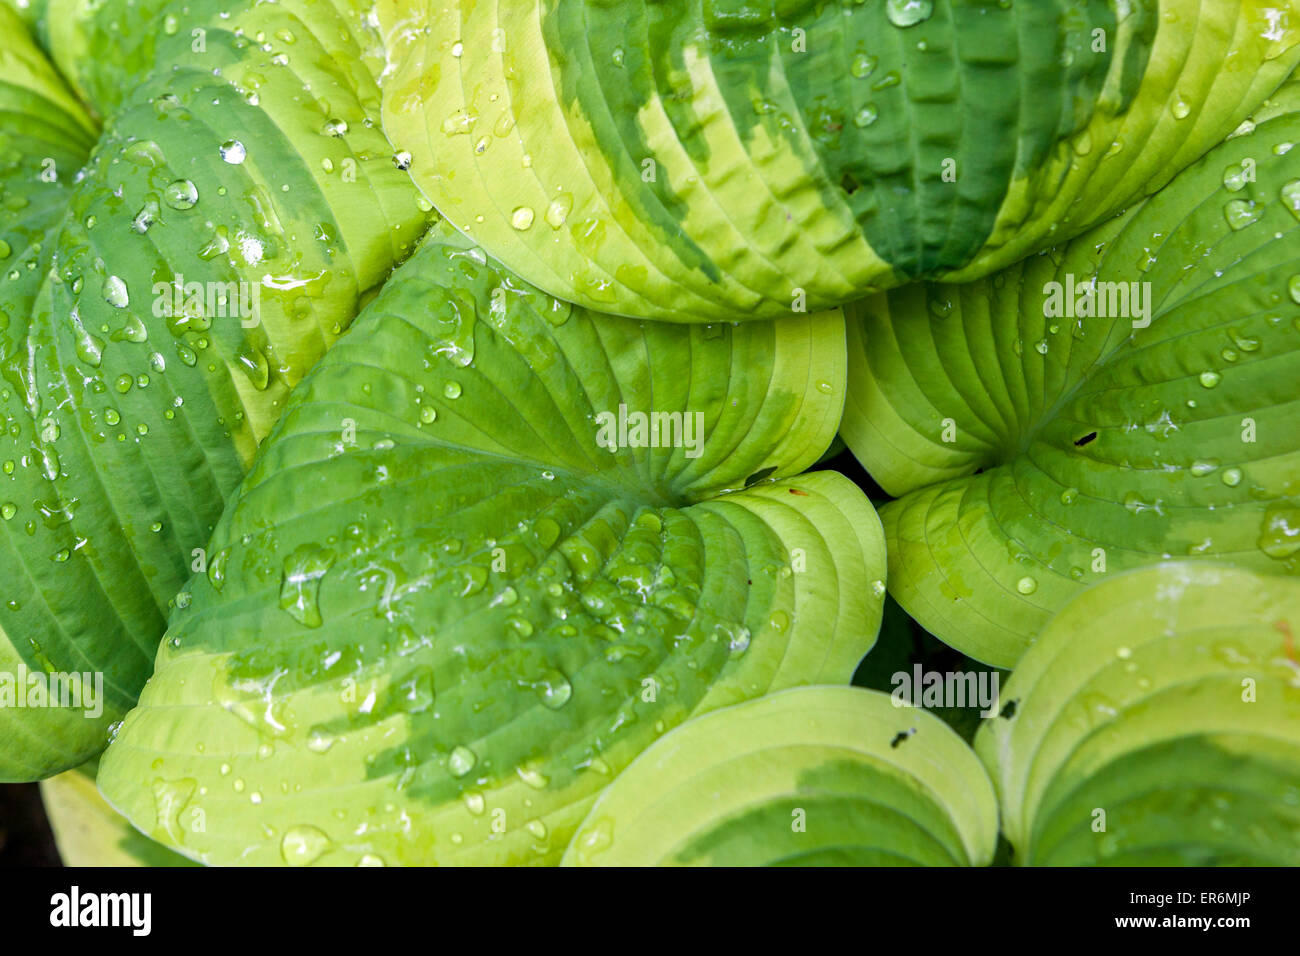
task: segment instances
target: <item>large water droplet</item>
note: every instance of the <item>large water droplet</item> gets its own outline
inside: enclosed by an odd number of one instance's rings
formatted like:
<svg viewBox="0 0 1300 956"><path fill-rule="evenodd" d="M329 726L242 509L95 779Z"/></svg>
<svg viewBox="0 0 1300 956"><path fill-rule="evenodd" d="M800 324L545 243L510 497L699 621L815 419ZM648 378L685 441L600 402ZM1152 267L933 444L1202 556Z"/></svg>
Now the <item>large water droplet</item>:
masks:
<svg viewBox="0 0 1300 956"><path fill-rule="evenodd" d="M1298 219L1300 219L1300 179L1289 181L1281 187L1280 196L1287 209Z"/></svg>
<svg viewBox="0 0 1300 956"><path fill-rule="evenodd" d="M1233 199L1224 205L1224 216L1230 227L1234 230L1241 230L1257 222L1260 217L1261 213L1252 202L1240 199Z"/></svg>
<svg viewBox="0 0 1300 956"><path fill-rule="evenodd" d="M469 748L462 745L454 748L448 758L448 770L453 776L458 778L467 775L477 763L477 755Z"/></svg>
<svg viewBox="0 0 1300 956"><path fill-rule="evenodd" d="M308 627L318 627L323 623L318 604L320 582L334 562L335 557L333 552L313 544L304 544L297 547L284 562L279 607L296 620Z"/></svg>
<svg viewBox="0 0 1300 956"><path fill-rule="evenodd" d="M861 79L870 76L877 66L877 62L876 58L864 52L859 52L854 58L850 66L850 73L855 78Z"/></svg>
<svg viewBox="0 0 1300 956"><path fill-rule="evenodd" d="M128 288L124 280L115 275L110 275L105 279L102 290L105 301L116 308L123 309L128 307L130 303Z"/></svg>
<svg viewBox="0 0 1300 956"><path fill-rule="evenodd" d="M219 147L219 152L221 157L226 163L234 165L243 164L247 154L245 146L239 140L228 140Z"/></svg>
<svg viewBox="0 0 1300 956"><path fill-rule="evenodd" d="M514 229L521 231L526 231L531 227L534 221L534 212L531 207L521 206L514 209L511 216L511 224Z"/></svg>
<svg viewBox="0 0 1300 956"><path fill-rule="evenodd" d="M544 706L552 710L557 710L561 708L570 700L572 693L572 687L568 680L562 673L552 670L543 675L534 685Z"/></svg>
<svg viewBox="0 0 1300 956"><path fill-rule="evenodd" d="M933 0L886 0L886 14L890 22L896 26L904 28L913 26L930 18L933 12Z"/></svg>
<svg viewBox="0 0 1300 956"><path fill-rule="evenodd" d="M302 825L292 827L286 831L281 841L281 855L286 864L293 866L306 866L315 861L332 846L332 842L324 832L312 825Z"/></svg>
<svg viewBox="0 0 1300 956"><path fill-rule="evenodd" d="M1281 559L1288 558L1300 551L1300 506L1288 501L1271 504L1265 514L1257 546L1270 558Z"/></svg>
<svg viewBox="0 0 1300 956"><path fill-rule="evenodd" d="M164 201L172 208L178 210L187 210L196 205L199 199L198 190L194 183L188 180L181 179L171 182L164 190Z"/></svg>
<svg viewBox="0 0 1300 956"><path fill-rule="evenodd" d="M545 216L546 223L553 229L558 229L563 226L573 206L573 196L569 193L563 193L552 200L548 206Z"/></svg>

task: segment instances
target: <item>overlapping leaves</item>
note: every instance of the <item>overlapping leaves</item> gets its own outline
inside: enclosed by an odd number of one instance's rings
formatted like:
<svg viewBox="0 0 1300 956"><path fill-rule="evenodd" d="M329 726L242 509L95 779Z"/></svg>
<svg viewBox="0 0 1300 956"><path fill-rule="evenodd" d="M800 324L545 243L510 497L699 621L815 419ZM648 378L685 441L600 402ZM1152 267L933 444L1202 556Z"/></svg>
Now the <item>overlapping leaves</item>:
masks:
<svg viewBox="0 0 1300 956"><path fill-rule="evenodd" d="M147 677L171 599L197 564L221 509L294 385L355 315L359 301L412 246L427 217L374 120L380 95L363 57L374 41L354 19L323 0L193 10L186 4L54 4L44 24L75 85L107 119L102 136L7 6L0 9L0 178L0 409L5 427L0 437L0 670L20 682L74 673L104 684L95 707L6 707L0 714L0 779L35 779L80 763L99 750ZM189 30L172 29L183 12Z"/></svg>
<svg viewBox="0 0 1300 956"><path fill-rule="evenodd" d="M1157 188L1224 137L1284 81L1300 57L1300 10L1292 3L1208 0L1016 3L993 0L761 0L662 3L595 0L460 2L456 0L387 0L379 5L390 66L384 105L386 129L412 160L412 175L445 217L513 269L552 294L609 312L674 321L727 321L832 306L918 278L975 279L1083 229Z"/></svg>
<svg viewBox="0 0 1300 956"><path fill-rule="evenodd" d="M1144 205L1058 249L1031 258L988 279L960 286L917 285L855 305L849 318L850 388L842 434L881 486L901 497L881 512L890 544L891 586L900 603L931 632L969 655L1000 666L1012 665L1047 621L1074 593L1119 571L1174 557L1213 558L1266 572L1295 573L1300 545L1300 156L1296 88L1290 85L1242 134L1225 142Z"/></svg>
<svg viewBox="0 0 1300 956"><path fill-rule="evenodd" d="M213 562L181 599L149 685L105 757L99 779L104 792L138 827L195 858L219 863L555 862L592 800L643 748L692 714L806 682L846 681L875 638L883 601L884 547L871 505L853 484L832 472L798 476L832 441L843 400L843 324L837 312L760 325L680 327L593 315L539 293L447 230L432 236L300 387L213 536ZM635 415L646 415L655 430L636 432ZM607 432L610 414L630 424Z"/></svg>
<svg viewBox="0 0 1300 956"><path fill-rule="evenodd" d="M599 797L566 854L565 862L581 865L801 865L988 865L997 842L997 807L993 788L971 749L941 720L922 711L898 706L886 694L843 687L810 687L784 691L694 719L652 746Z"/></svg>
<svg viewBox="0 0 1300 956"><path fill-rule="evenodd" d="M1027 865L1297 865L1300 861L1300 666L1294 634L1300 619L1300 581L1208 564L1170 563L1121 575L1071 601L1026 654L1004 690L1006 714L983 727L975 743L999 790L1005 833L1015 849L1015 861Z"/></svg>

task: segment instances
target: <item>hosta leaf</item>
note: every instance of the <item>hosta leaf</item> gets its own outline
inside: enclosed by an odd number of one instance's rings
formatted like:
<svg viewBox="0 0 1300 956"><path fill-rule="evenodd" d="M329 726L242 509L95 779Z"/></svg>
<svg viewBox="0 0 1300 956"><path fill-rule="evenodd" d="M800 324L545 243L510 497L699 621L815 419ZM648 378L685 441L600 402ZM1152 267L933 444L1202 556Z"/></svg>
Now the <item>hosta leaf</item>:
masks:
<svg viewBox="0 0 1300 956"><path fill-rule="evenodd" d="M1300 663L1293 631L1300 622L1300 581L1211 564L1183 562L1164 564L1115 577L1076 597L1052 620L1003 688L1004 715L984 725L975 747L994 777L1002 807L1004 829L1019 863L1053 865L1300 865Z"/></svg>
<svg viewBox="0 0 1300 956"><path fill-rule="evenodd" d="M652 745L598 798L565 855L565 862L582 865L988 865L997 842L997 807L993 787L971 749L939 719L919 709L897 706L887 694L845 687L812 687L786 690L693 719Z"/></svg>
<svg viewBox="0 0 1300 956"><path fill-rule="evenodd" d="M92 126L4 8L0 47L8 52L0 95L0 152L6 189L0 204L0 235L11 252L0 263L0 464L0 673L103 674L102 711L88 717L77 707L6 708L0 714L0 780L34 779L83 762L106 745L108 726L125 713L148 674L170 601L196 565L222 507L295 384L350 321L365 296L410 249L428 218L408 177L391 163L391 149L374 123L379 91L362 65L347 69L374 40L324 0L228 7L188 21L205 38L202 52L193 52L190 34L159 40L158 60L142 72L100 64L120 100L87 161ZM145 12L122 1L86 10L88 35L159 36ZM252 33L277 38L253 45Z"/></svg>
<svg viewBox="0 0 1300 956"><path fill-rule="evenodd" d="M1061 248L1031 258L988 279L960 286L916 286L864 301L850 311L850 387L842 433L856 455L886 491L902 497L881 511L890 546L891 587L899 602L927 629L966 654L999 666L1012 665L1052 613L1082 588L1115 572L1172 557L1207 557L1266 571L1300 571L1300 151L1300 99L1291 85L1246 134L1230 139L1144 204ZM1085 285L1108 317L1081 316ZM1075 308L1058 317L1052 300L1058 290Z"/></svg>
<svg viewBox="0 0 1300 956"><path fill-rule="evenodd" d="M95 784L97 761L93 760L87 764L42 781L40 787L45 810L64 866L89 867L191 866L193 862L142 835L104 801Z"/></svg>
<svg viewBox="0 0 1300 956"><path fill-rule="evenodd" d="M884 589L884 544L870 502L845 478L830 472L794 477L831 443L843 403L843 324L837 312L779 323L683 327L596 316L537 292L447 229L425 243L303 384L215 532L209 575L195 577L161 647L154 676L104 758L99 786L136 826L192 857L214 863L456 863L555 862L594 796L648 744L692 714L802 683L847 681L878 630ZM602 415L675 415L690 431L662 431L653 445L602 445Z"/></svg>
<svg viewBox="0 0 1300 956"><path fill-rule="evenodd" d="M1201 0L1012 3L995 0L803 0L666 3L620 0L381 0L392 74L384 99L385 128L412 160L412 176L447 218L522 276L555 295L607 311L677 321L726 321L837 305L918 277L977 278L1081 230L1157 188L1226 135L1284 81L1300 57L1300 9L1294 2Z"/></svg>

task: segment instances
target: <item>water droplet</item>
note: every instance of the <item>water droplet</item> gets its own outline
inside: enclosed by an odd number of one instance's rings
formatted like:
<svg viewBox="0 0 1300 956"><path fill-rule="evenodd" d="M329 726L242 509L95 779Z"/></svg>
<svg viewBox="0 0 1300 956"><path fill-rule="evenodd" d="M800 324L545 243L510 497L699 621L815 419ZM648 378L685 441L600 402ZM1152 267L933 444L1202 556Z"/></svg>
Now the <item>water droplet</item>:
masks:
<svg viewBox="0 0 1300 956"><path fill-rule="evenodd" d="M1221 474L1221 481L1226 485L1230 487L1235 487L1242 481L1243 474L1240 468L1228 468Z"/></svg>
<svg viewBox="0 0 1300 956"><path fill-rule="evenodd" d="M392 161L395 167L400 170L409 170L412 163L412 154L408 151L402 150L393 154Z"/></svg>
<svg viewBox="0 0 1300 956"><path fill-rule="evenodd" d="M1298 219L1300 219L1300 179L1295 179L1288 182L1281 187L1280 196L1289 211Z"/></svg>
<svg viewBox="0 0 1300 956"><path fill-rule="evenodd" d="M534 221L534 213L531 207L525 206L521 206L514 209L511 216L511 224L515 230L526 231L531 227Z"/></svg>
<svg viewBox="0 0 1300 956"><path fill-rule="evenodd" d="M1193 476L1198 477L1204 477L1214 472L1219 467L1219 461L1212 459L1198 459L1191 465L1190 470Z"/></svg>
<svg viewBox="0 0 1300 956"><path fill-rule="evenodd" d="M1181 97L1171 105L1171 112L1175 119L1180 120L1186 119L1190 115L1191 107Z"/></svg>
<svg viewBox="0 0 1300 956"><path fill-rule="evenodd" d="M437 414L436 409L431 406L425 406L421 408L419 416L420 422L424 424L432 424L437 418Z"/></svg>
<svg viewBox="0 0 1300 956"><path fill-rule="evenodd" d="M878 110L873 106L869 104L864 106L855 113L854 120L855 125L860 128L864 128L869 126L875 122L878 117Z"/></svg>
<svg viewBox="0 0 1300 956"><path fill-rule="evenodd" d="M238 165L243 163L247 154L245 146L239 140L228 140L219 147L219 153L222 159L227 163L233 165Z"/></svg>
<svg viewBox="0 0 1300 956"><path fill-rule="evenodd" d="M105 279L102 290L103 297L108 303L116 308L122 309L128 307L130 303L129 293L126 283L119 276L111 275Z"/></svg>
<svg viewBox="0 0 1300 956"><path fill-rule="evenodd" d="M318 828L310 825L301 825L293 827L286 831L281 841L281 855L286 864L293 866L305 866L311 864L326 852L332 845L328 836Z"/></svg>
<svg viewBox="0 0 1300 956"><path fill-rule="evenodd" d="M213 557L208 566L207 574L212 587L219 592L223 589L226 575L226 567L230 553L229 548L223 548Z"/></svg>
<svg viewBox="0 0 1300 956"><path fill-rule="evenodd" d="M1246 185L1248 181L1246 174L1246 167L1240 164L1235 164L1228 166L1223 175L1223 184L1229 191L1237 192L1243 189Z"/></svg>
<svg viewBox="0 0 1300 956"><path fill-rule="evenodd" d="M1300 551L1300 507L1288 501L1272 503L1266 512L1257 544L1260 549L1271 558L1280 559L1288 558Z"/></svg>
<svg viewBox="0 0 1300 956"><path fill-rule="evenodd" d="M563 193L551 201L545 214L545 220L552 229L558 229L562 227L573 207L573 198L571 193Z"/></svg>
<svg viewBox="0 0 1300 956"><path fill-rule="evenodd" d="M543 704L547 709L558 710L565 706L571 698L572 692L571 684L562 673L552 670L543 675L534 685Z"/></svg>
<svg viewBox="0 0 1300 956"><path fill-rule="evenodd" d="M1235 198L1224 205L1224 216L1230 227L1234 230L1241 230L1253 224L1260 218L1261 212L1255 208L1254 202Z"/></svg>
<svg viewBox="0 0 1300 956"><path fill-rule="evenodd" d="M270 374L269 362L265 354L251 345L245 344L236 355L236 361L239 367L257 390L264 390L268 387Z"/></svg>
<svg viewBox="0 0 1300 956"><path fill-rule="evenodd" d="M861 79L869 77L874 71L877 65L877 59L864 52L859 52L853 59L850 66L850 73L855 78Z"/></svg>
<svg viewBox="0 0 1300 956"><path fill-rule="evenodd" d="M321 134L329 137L340 138L346 135L349 130L349 127L346 121L336 118L330 118L321 126Z"/></svg>
<svg viewBox="0 0 1300 956"><path fill-rule="evenodd" d="M199 197L197 188L193 182L184 179L171 182L164 190L164 201L172 208L178 210L188 210L197 204Z"/></svg>
<svg viewBox="0 0 1300 956"><path fill-rule="evenodd" d="M132 221L131 226L134 231L140 234L146 233L151 226L157 222L160 210L158 204L155 200L149 199L138 211Z"/></svg>
<svg viewBox="0 0 1300 956"><path fill-rule="evenodd" d="M894 25L901 28L910 27L929 19L933 12L933 0L886 0L886 14L890 22Z"/></svg>
<svg viewBox="0 0 1300 956"><path fill-rule="evenodd" d="M1292 276L1289 281L1288 290L1291 298L1295 303L1300 303L1300 274Z"/></svg>
<svg viewBox="0 0 1300 956"><path fill-rule="evenodd" d="M335 557L332 551L310 543L299 545L284 561L279 606L298 622L308 627L318 627L323 623L318 603L321 580L333 564Z"/></svg>
<svg viewBox="0 0 1300 956"><path fill-rule="evenodd" d="M452 776L459 778L466 775L473 769L477 762L477 755L470 749L462 745L454 748L448 758L448 769Z"/></svg>
<svg viewBox="0 0 1300 956"><path fill-rule="evenodd" d="M1198 380L1202 386L1208 389L1216 387L1221 381L1221 375L1217 372L1210 370L1201 373Z"/></svg>
<svg viewBox="0 0 1300 956"><path fill-rule="evenodd" d="M1017 589L1019 593L1026 595L1034 593L1037 589L1037 581L1032 577L1027 576L1021 578L1017 583Z"/></svg>
<svg viewBox="0 0 1300 956"><path fill-rule="evenodd" d="M550 779L534 768L525 766L521 766L516 769L516 773L525 784L534 789L540 790L546 788Z"/></svg>

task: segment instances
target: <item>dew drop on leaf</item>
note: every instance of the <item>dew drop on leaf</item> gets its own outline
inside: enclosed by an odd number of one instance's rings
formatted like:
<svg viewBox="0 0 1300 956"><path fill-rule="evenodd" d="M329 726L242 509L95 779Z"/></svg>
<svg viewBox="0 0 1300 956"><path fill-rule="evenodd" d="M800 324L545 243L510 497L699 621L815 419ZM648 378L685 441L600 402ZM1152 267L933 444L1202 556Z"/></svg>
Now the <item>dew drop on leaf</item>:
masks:
<svg viewBox="0 0 1300 956"><path fill-rule="evenodd" d="M219 153L223 161L232 165L238 165L243 163L247 154L245 146L239 140L228 140L219 147Z"/></svg>
<svg viewBox="0 0 1300 956"><path fill-rule="evenodd" d="M187 210L192 208L197 204L199 197L197 188L193 182L183 179L171 182L164 190L164 200L169 207L178 210Z"/></svg>
<svg viewBox="0 0 1300 956"><path fill-rule="evenodd" d="M901 28L911 27L930 18L933 12L933 0L886 0L885 8L887 17L892 24Z"/></svg>
<svg viewBox="0 0 1300 956"><path fill-rule="evenodd" d="M453 776L458 778L466 775L473 769L477 762L477 755L468 747L461 745L454 748L448 758L448 770Z"/></svg>
<svg viewBox="0 0 1300 956"><path fill-rule="evenodd" d="M312 825L299 825L288 829L282 838L280 847L282 859L290 866L306 866L318 859L332 846L332 842L324 832Z"/></svg>

